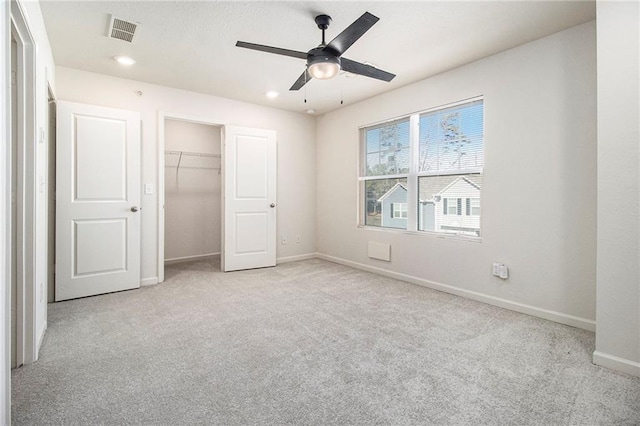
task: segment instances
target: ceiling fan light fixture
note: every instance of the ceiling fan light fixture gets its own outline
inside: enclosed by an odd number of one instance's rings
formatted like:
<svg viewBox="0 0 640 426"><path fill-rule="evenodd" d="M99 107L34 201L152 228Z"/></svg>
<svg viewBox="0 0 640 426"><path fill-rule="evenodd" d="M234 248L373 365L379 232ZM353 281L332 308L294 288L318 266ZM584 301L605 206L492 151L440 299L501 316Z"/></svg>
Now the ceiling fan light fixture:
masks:
<svg viewBox="0 0 640 426"><path fill-rule="evenodd" d="M322 80L330 79L338 75L341 69L341 66L339 58L332 56L315 56L308 59L308 73L314 78Z"/></svg>

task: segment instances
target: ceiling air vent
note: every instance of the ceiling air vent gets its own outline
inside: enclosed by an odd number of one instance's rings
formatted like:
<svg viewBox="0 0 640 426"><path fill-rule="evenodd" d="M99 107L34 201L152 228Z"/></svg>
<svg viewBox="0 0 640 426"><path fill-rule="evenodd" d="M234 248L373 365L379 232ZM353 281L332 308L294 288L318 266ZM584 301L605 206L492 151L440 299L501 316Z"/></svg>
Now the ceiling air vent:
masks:
<svg viewBox="0 0 640 426"><path fill-rule="evenodd" d="M108 32L108 37L121 40L128 42L132 42L139 24L128 21L112 16L111 19Z"/></svg>

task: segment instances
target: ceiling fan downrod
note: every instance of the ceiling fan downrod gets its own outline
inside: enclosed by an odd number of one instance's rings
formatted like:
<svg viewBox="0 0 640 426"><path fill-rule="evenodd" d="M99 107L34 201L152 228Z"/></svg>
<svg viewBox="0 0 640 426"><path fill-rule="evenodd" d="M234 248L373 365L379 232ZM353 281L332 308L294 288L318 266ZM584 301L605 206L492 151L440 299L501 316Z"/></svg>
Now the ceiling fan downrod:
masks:
<svg viewBox="0 0 640 426"><path fill-rule="evenodd" d="M326 15L322 14L324 15L319 15L315 17L315 23L317 24L318 28L322 30L322 41L321 46L326 46L325 37L325 30L328 28L331 21L332 20L330 16Z"/></svg>

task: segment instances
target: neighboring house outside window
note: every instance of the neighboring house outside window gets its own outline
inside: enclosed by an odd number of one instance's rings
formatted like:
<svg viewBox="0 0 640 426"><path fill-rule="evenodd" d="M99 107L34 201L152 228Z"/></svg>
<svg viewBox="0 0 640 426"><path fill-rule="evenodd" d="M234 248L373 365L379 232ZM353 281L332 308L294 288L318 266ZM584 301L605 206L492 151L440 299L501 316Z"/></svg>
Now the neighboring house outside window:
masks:
<svg viewBox="0 0 640 426"><path fill-rule="evenodd" d="M483 100L479 98L450 106L439 108L391 122L361 129L363 134L360 177L363 208L361 225L406 229L412 231L422 231L473 236L480 236L481 194L484 157L483 112ZM412 204L407 194L417 192L417 204Z"/></svg>
<svg viewBox="0 0 640 426"><path fill-rule="evenodd" d="M407 225L407 192L406 183L396 183L377 200L380 206L381 217L379 226L393 228L406 229Z"/></svg>

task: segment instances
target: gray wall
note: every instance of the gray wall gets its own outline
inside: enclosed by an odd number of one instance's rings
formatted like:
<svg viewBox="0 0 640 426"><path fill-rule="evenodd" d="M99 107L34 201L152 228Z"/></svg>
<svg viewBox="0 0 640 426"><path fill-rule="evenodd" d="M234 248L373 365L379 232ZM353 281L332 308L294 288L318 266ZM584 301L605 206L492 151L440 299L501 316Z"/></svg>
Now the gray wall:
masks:
<svg viewBox="0 0 640 426"><path fill-rule="evenodd" d="M158 152L158 117L160 112L189 117L196 117L215 123L273 130L277 132L278 155L277 160L278 209L277 224L278 234L288 236L289 244L277 246L277 256L279 260L315 253L316 239L316 146L315 142L316 118L303 113L295 113L212 96L62 67L57 67L56 72L59 99L138 111L142 120L142 183L151 183L158 189L158 155L165 155ZM158 280L158 196L157 191L152 194L143 196L142 225L142 248L141 267L143 284L151 284ZM295 235L300 235L301 243L295 243ZM137 96L135 91L143 91L143 96Z"/></svg>
<svg viewBox="0 0 640 426"><path fill-rule="evenodd" d="M477 299L590 329L595 329L596 189L596 52L595 22L590 22L344 108L318 118L318 230L318 251L326 258L396 276ZM464 239L358 227L358 127L473 97L484 95L485 123L485 163L482 193L481 243ZM366 257L368 241L391 244L392 261L384 264ZM491 275L491 263L503 262L510 268L511 276L506 282ZM334 220L335 206L343 206L343 220Z"/></svg>
<svg viewBox="0 0 640 426"><path fill-rule="evenodd" d="M597 46L598 62L598 212L597 235L598 252L597 261L597 321L595 363L640 376L640 179L639 168L640 146L640 87L639 83L640 65L640 5L636 2L597 2L598 42Z"/></svg>

